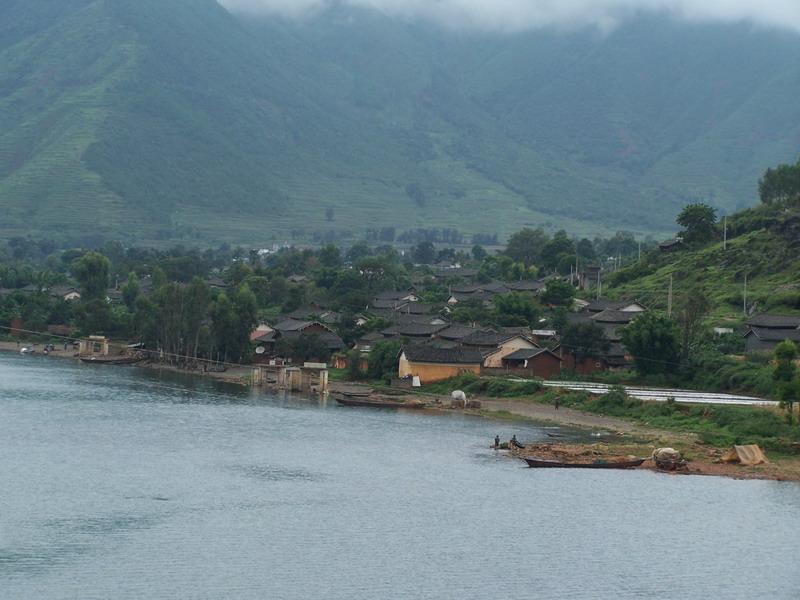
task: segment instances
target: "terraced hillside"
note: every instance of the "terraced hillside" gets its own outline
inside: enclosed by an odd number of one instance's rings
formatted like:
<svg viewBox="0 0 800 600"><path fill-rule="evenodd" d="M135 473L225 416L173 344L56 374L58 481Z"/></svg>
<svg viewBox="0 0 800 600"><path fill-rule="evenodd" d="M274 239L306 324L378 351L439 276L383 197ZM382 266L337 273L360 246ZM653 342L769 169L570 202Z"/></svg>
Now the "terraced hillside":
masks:
<svg viewBox="0 0 800 600"><path fill-rule="evenodd" d="M98 235L142 243L172 240L259 243L326 236L360 238L368 227L451 227L468 233L510 233L526 225L565 229L575 234L601 234L623 229L644 233L669 232L674 213L689 200L703 199L729 211L753 202L756 179L766 166L793 158L800 147L800 64L800 37L738 26L690 25L643 19L609 34L540 32L507 36L456 34L363 11L338 8L301 22L233 16L212 0L5 0L0 13L0 236L27 234L74 239Z"/></svg>

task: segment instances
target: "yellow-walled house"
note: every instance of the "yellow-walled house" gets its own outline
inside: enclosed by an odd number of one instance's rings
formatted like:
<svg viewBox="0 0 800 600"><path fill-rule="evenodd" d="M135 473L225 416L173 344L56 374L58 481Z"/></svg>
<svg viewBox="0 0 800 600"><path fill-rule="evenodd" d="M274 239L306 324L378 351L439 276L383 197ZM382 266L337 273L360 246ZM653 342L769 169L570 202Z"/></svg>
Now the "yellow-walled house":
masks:
<svg viewBox="0 0 800 600"><path fill-rule="evenodd" d="M400 378L408 378L419 377L421 385L428 384L444 380L466 373L480 374L483 358L480 350L469 348L439 348L431 346L411 346L403 348L400 355L398 373Z"/></svg>
<svg viewBox="0 0 800 600"><path fill-rule="evenodd" d="M519 335L510 335L503 339L497 341L497 348L481 350L484 358L483 366L487 368L499 368L503 367L503 359L507 356L512 354L520 350L528 350L539 349L538 345L532 342L529 338Z"/></svg>

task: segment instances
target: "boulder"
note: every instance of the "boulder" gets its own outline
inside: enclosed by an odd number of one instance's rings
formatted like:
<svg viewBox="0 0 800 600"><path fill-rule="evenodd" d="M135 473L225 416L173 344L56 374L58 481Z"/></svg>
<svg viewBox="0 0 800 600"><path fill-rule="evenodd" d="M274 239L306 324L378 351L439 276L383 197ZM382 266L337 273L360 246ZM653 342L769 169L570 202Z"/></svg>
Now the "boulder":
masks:
<svg viewBox="0 0 800 600"><path fill-rule="evenodd" d="M686 461L678 451L672 448L657 448L653 453L652 458L657 468L661 470L671 471L682 470L686 468Z"/></svg>

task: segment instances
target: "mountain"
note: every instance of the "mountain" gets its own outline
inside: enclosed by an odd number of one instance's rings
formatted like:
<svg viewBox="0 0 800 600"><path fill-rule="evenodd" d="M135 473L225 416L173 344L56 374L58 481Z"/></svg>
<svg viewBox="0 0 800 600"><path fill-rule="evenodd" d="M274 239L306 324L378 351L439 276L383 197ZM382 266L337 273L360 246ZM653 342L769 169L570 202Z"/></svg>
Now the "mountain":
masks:
<svg viewBox="0 0 800 600"><path fill-rule="evenodd" d="M260 243L315 237L363 236L367 228L451 227L468 233L509 233L525 225L565 228L576 234L609 233L620 229L659 234L671 230L675 213L688 201L704 200L727 212L755 203L755 180L768 165L795 159L800 145L800 62L800 36L733 25L692 25L663 19L640 19L605 35L584 31L498 35L443 31L433 26L388 18L372 11L336 8L301 21L233 16L213 0L5 0L0 11L0 236L27 234L75 240L114 236L136 244L172 240Z"/></svg>

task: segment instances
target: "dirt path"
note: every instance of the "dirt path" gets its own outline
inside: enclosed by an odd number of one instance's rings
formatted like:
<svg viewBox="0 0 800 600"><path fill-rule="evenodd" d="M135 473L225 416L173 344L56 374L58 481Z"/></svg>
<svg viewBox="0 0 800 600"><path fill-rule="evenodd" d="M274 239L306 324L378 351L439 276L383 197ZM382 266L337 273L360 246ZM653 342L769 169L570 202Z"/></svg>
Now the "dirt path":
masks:
<svg viewBox="0 0 800 600"><path fill-rule="evenodd" d="M539 404L534 402L515 400L503 400L482 398L480 403L484 412L506 413L534 420L548 422L560 425L593 429L601 429L614 433L651 438L669 437L671 440L678 436L685 437L685 441L694 441L694 434L682 434L651 428L623 419L584 412L562 407L558 409L551 405Z"/></svg>

